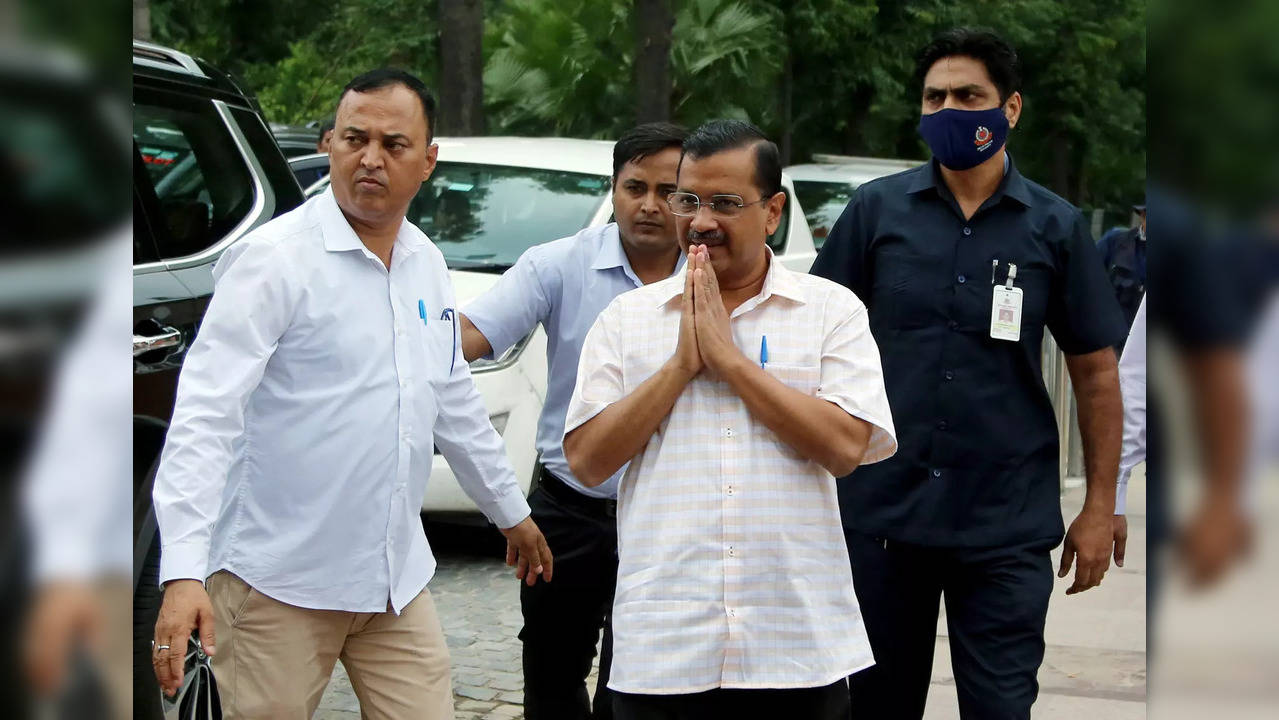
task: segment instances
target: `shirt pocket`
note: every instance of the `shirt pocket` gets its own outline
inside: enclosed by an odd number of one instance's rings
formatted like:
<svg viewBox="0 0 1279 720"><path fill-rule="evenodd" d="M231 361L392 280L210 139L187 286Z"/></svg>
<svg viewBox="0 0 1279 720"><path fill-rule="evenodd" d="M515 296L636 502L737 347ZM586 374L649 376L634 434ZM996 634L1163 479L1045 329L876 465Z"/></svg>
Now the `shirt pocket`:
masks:
<svg viewBox="0 0 1279 720"><path fill-rule="evenodd" d="M820 385L821 369L819 365L787 365L770 363L765 365L765 371L789 387L811 397L816 397ZM798 466L807 464L808 460L786 443L774 432L757 421L754 425L759 436L765 443L764 447L777 457L782 459L782 465L777 469L795 470Z"/></svg>
<svg viewBox="0 0 1279 720"><path fill-rule="evenodd" d="M816 396L820 383L820 365L797 365L766 363L765 370L784 384L809 396Z"/></svg>
<svg viewBox="0 0 1279 720"><path fill-rule="evenodd" d="M418 352L421 359L419 365L426 381L434 385L446 382L451 375L451 370L458 360L454 358L456 347L456 339L452 321L446 320L429 320L421 325L419 332L419 345Z"/></svg>
<svg viewBox="0 0 1279 720"><path fill-rule="evenodd" d="M881 251L875 256L874 279L872 297L874 315L887 320L890 327L903 329L925 327L935 320L938 307L946 305L940 293L944 288L940 263L935 260L904 252Z"/></svg>
<svg viewBox="0 0 1279 720"><path fill-rule="evenodd" d="M1018 262L1017 275L1012 285L1022 290L1021 336L1023 341L1029 340L1035 341L1042 336L1042 330L1047 318L1053 283L1053 271L1050 266L1037 264L1033 265L1023 265ZM1000 272L998 281L982 293L980 305L974 312L974 322L979 322L988 335L993 302L994 287L1006 285L1006 277L1005 272Z"/></svg>

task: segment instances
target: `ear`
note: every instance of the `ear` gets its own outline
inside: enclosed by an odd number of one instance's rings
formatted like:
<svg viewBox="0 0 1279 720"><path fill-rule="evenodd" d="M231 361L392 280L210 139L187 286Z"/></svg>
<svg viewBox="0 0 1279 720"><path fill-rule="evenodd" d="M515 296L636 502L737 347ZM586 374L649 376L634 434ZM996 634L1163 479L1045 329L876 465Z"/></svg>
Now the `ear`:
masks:
<svg viewBox="0 0 1279 720"><path fill-rule="evenodd" d="M439 148L437 144L432 143L427 149L427 161L421 179L424 183L432 174L437 162Z"/></svg>
<svg viewBox="0 0 1279 720"><path fill-rule="evenodd" d="M775 233L780 223L787 198L785 191L780 191L771 197L765 205L767 215L766 222L766 234L771 235Z"/></svg>
<svg viewBox="0 0 1279 720"><path fill-rule="evenodd" d="M1009 123L1010 129L1016 126L1019 120L1022 109L1022 97L1019 92L1013 92L1004 105L1004 111Z"/></svg>

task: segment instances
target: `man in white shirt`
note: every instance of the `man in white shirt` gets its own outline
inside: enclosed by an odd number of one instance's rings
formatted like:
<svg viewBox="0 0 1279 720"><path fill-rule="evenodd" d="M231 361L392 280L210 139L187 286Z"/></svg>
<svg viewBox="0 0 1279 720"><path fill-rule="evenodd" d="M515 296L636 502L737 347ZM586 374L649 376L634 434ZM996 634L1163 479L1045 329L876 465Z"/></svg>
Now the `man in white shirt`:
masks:
<svg viewBox="0 0 1279 720"><path fill-rule="evenodd" d="M842 531L834 477L894 454L896 443L875 342L869 331L865 307L850 291L832 282L789 271L774 259L765 238L779 226L785 202L777 148L755 127L740 121L712 121L687 137L677 179L679 190L668 198L688 260L682 274L621 295L602 312L584 342L575 391L566 417L564 451L578 480L596 486L629 461L618 496L619 570L613 611L614 655L610 684L617 720L752 717L846 718L850 707L845 677L874 663L857 603Z"/></svg>
<svg viewBox="0 0 1279 720"><path fill-rule="evenodd" d="M342 91L331 149L332 189L257 230L228 250L215 268L216 290L182 371L174 414L155 483L154 503L161 535L161 580L166 589L155 633L154 665L164 691L177 691L188 637L196 627L219 682L225 718L304 719L313 715L336 661L342 658L366 718L445 718L453 716L448 652L427 586L436 566L418 518L435 446L445 455L466 491L508 538L508 563L518 560L520 578L551 580L551 559L460 353L452 290L441 252L404 216L409 203L434 168L438 148L431 141L435 102L420 80L404 72L383 69L357 77Z"/></svg>

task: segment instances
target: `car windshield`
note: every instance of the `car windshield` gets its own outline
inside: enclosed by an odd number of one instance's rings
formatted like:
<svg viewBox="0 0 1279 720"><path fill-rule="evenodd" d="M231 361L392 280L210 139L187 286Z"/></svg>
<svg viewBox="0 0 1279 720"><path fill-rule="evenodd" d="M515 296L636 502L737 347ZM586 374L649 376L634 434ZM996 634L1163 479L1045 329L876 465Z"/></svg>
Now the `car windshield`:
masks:
<svg viewBox="0 0 1279 720"><path fill-rule="evenodd" d="M824 181L805 181L795 180L793 184L811 230L814 245L817 250L821 248L830 230L847 205L858 184L853 183Z"/></svg>
<svg viewBox="0 0 1279 720"><path fill-rule="evenodd" d="M441 250L450 268L500 271L512 265L529 247L574 234L589 224L607 195L609 176L539 169L476 164L440 162L409 207L407 215Z"/></svg>

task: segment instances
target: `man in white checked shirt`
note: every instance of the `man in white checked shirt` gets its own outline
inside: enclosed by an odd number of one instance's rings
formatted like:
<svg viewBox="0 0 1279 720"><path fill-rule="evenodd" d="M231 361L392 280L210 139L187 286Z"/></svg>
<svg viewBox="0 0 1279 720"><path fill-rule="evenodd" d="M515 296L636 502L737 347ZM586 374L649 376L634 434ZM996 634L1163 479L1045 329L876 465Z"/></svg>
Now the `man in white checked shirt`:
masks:
<svg viewBox="0 0 1279 720"><path fill-rule="evenodd" d="M845 718L850 710L844 677L873 663L857 604L843 540L834 477L893 455L896 443L877 351L862 303L847 289L819 278L793 273L774 261L765 237L778 227L785 201L777 149L757 128L739 121L712 121L695 130L684 143L676 193L668 198L688 260L684 273L617 297L601 314L585 340L576 386L566 419L564 450L574 474L587 485L600 483L628 461L618 497L619 571L613 612L614 657L610 682L616 719L743 717Z"/></svg>

